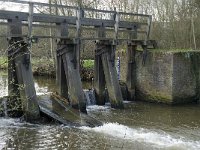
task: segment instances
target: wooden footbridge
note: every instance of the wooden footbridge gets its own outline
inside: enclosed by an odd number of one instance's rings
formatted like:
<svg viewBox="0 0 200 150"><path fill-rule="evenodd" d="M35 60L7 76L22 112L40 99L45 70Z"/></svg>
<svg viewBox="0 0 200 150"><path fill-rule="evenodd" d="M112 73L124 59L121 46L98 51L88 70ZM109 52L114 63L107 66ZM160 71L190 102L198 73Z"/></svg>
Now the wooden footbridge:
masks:
<svg viewBox="0 0 200 150"><path fill-rule="evenodd" d="M8 34L1 36L6 36L8 39L8 58L9 98L14 96L21 100L23 110L27 120L39 119L40 111L48 114L52 107L48 105L52 105L53 101L50 97L48 100L38 100L34 86L29 47L31 46L34 39L45 38L52 38L56 40L57 44L57 71L56 71L58 91L59 96L67 101L65 104L70 106L74 109L80 110L81 112L86 113L86 99L83 90L79 71L80 49L82 41L87 40L92 40L96 43L95 56L95 73L94 86L96 97L97 105L104 105L105 103L104 93L105 87L107 87L111 106L115 108L123 108L123 99L114 64L115 60L115 53L117 46L125 42L127 44L128 64L127 86L129 93L129 99L133 100L135 95L134 88L134 82L133 78L134 72L134 61L135 51L139 45L143 48L144 60L144 63L148 46L152 46L153 44L149 38L152 19L152 16L148 15L121 12L95 9L51 4L11 0L8 0L9 4L16 3L19 5L24 5L28 8L28 12L0 10L1 25L7 25L8 29ZM40 36L31 34L34 27L44 27L57 28L57 36L48 36L44 35ZM65 15L59 15L43 14L34 10L37 6L59 9L61 9L66 12ZM81 33L84 30L95 30L96 34L95 39L93 36L89 37L83 37ZM73 37L69 37L69 31L72 29L77 29ZM28 31L26 34L22 33L22 27L24 26L28 27ZM113 36L108 38L107 32L112 32ZM125 39L123 36L124 34L128 35ZM51 116L55 118L55 113ZM62 115L57 113L57 116ZM6 0L0 0L5 2Z"/></svg>

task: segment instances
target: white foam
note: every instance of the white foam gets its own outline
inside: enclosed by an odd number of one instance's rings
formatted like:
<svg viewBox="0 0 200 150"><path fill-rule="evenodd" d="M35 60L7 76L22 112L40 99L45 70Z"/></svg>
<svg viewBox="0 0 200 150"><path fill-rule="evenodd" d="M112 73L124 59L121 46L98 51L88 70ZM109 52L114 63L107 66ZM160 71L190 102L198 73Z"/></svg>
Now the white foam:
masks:
<svg viewBox="0 0 200 150"><path fill-rule="evenodd" d="M110 106L103 106L93 105L89 105L91 106L87 106L87 111L106 111L110 110Z"/></svg>
<svg viewBox="0 0 200 150"><path fill-rule="evenodd" d="M137 142L150 144L154 147L159 148L187 149L195 150L196 149L200 149L200 141L193 141L187 140L183 137L173 137L173 136L163 132L164 133L157 133L157 132L146 129L141 128L135 129L116 123L107 123L102 126L93 128L87 127L80 127L81 129L89 131L92 131L105 134L110 136L124 140L128 140L130 142Z"/></svg>
<svg viewBox="0 0 200 150"><path fill-rule="evenodd" d="M4 77L0 76L0 97L3 97L8 95L8 85L7 87L8 82L7 78L2 78Z"/></svg>
<svg viewBox="0 0 200 150"><path fill-rule="evenodd" d="M34 124L23 121L22 122L19 118L13 119L15 118L0 118L0 128L27 128L32 129L44 126L39 124Z"/></svg>

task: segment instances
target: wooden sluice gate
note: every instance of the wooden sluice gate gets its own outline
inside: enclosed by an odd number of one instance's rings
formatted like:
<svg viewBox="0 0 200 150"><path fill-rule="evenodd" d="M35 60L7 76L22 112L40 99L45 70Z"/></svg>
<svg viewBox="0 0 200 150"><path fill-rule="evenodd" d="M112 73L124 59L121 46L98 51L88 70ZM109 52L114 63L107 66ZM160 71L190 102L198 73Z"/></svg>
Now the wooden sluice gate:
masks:
<svg viewBox="0 0 200 150"><path fill-rule="evenodd" d="M134 72L134 56L137 45L141 45L144 50L144 61L146 53L147 46L153 44L149 41L149 37L151 22L151 16L149 15L137 14L103 10L57 5L52 5L41 3L34 3L30 2L9 0L9 2L19 3L28 5L29 9L29 13L12 11L0 10L0 19L7 20L7 23L1 21L0 24L7 25L9 33L8 38L9 47L8 52L8 59L9 97L15 97L22 103L22 110L25 115L25 119L29 121L39 119L41 112L58 121L65 124L72 124L83 125L80 123L84 121L84 125L95 126L102 124L87 115L86 106L86 98L83 91L79 70L80 64L80 52L81 42L85 40L90 40L94 41L96 45L95 56L95 71L94 86L96 101L98 105L105 105L105 90L107 87L111 107L116 108L123 108L123 101L122 94L118 80L115 65L115 54L117 46L125 42L128 46L128 61L129 59L128 67L127 84L129 95L129 100L134 100L134 82L133 78ZM35 90L32 71L29 47L32 45L31 41L36 38L55 38L57 45L56 56L57 64L56 77L59 96L45 96L37 97ZM53 7L73 10L75 14L71 16L50 15L46 14L34 13L34 6L44 6ZM53 27L57 29L57 36L42 36L32 35L32 28L35 26L40 27L39 23L53 24L50 26L40 25L47 27ZM145 18L147 22L140 22L120 20L120 16L133 16ZM82 29L91 30L95 30L97 34L97 37L82 37L81 32ZM103 19L89 17L91 12L96 14L103 13L107 15L107 17ZM128 39L124 38L120 39L118 36L119 32L128 32L130 36ZM22 26L28 26L28 36L24 37L22 33ZM71 28L76 28L75 37L70 37L68 32ZM106 33L113 30L115 37L111 38L107 38ZM145 40L137 40L137 34L145 34ZM145 31L141 30L143 25L145 27ZM37 25L33 23L37 21Z"/></svg>
<svg viewBox="0 0 200 150"><path fill-rule="evenodd" d="M11 20L8 21L8 32L10 36L8 40L9 45L8 52L8 82L8 96L11 97L15 97L15 98L20 100L21 101L22 109L23 109L26 120L34 120L39 118L39 106L38 106L36 93L34 85L32 70L30 56L30 52L28 49L29 43L24 42L23 38L19 37L16 37L16 35L21 35L22 33L22 27L21 22L18 18Z"/></svg>
<svg viewBox="0 0 200 150"><path fill-rule="evenodd" d="M96 41L95 60L95 78L94 83L95 87L94 88L97 94L96 93L97 100L97 104L104 105L105 103L104 99L105 100L104 96L105 86L107 86L109 98L111 105L111 107L116 108L123 108L123 100L121 91L119 83L117 78L117 74L115 66L115 57L116 43L112 42L114 41L106 40L99 40L101 41ZM98 37L102 38L107 36L105 34L105 29L102 25L100 28L99 26Z"/></svg>

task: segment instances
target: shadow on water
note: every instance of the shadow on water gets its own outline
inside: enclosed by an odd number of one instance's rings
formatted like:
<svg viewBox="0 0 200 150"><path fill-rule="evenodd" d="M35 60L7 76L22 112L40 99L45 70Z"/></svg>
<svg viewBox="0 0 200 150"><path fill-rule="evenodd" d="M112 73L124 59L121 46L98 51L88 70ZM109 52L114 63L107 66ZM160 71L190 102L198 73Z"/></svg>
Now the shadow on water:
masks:
<svg viewBox="0 0 200 150"><path fill-rule="evenodd" d="M134 102L132 103L125 103L125 110L119 110L111 109L109 105L105 106L101 106L91 105L87 107L88 114L100 121L104 122L103 126L93 128L87 127L71 127L58 124L30 124L25 122L21 122L17 119L10 119L0 118L0 149L10 149L8 148L17 149L128 149L192 149L200 149L200 105L190 104L192 105L172 106L140 102ZM36 91L41 94L48 92L56 91L55 79L43 77L35 77L36 87ZM6 95L7 87L7 75L0 73L0 95ZM84 88L91 88L92 83L84 84Z"/></svg>

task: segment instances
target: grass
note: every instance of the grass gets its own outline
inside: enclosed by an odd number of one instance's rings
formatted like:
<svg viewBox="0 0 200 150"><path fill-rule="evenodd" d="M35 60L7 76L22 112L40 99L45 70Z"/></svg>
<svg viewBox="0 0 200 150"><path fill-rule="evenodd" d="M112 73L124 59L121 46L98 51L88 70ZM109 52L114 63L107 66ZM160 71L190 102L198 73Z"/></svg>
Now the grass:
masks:
<svg viewBox="0 0 200 150"><path fill-rule="evenodd" d="M83 68L88 68L89 69L94 68L94 60L90 60L92 59L88 60L83 60L82 64Z"/></svg>
<svg viewBox="0 0 200 150"><path fill-rule="evenodd" d="M53 59L51 59L44 57L40 58L34 57L31 60L32 68L34 76L35 75L40 75L44 76L45 75L49 75L54 77L56 76L56 72L55 72L56 70ZM91 60L83 60L82 63L82 67L86 69L89 69L90 70L94 68L94 60L90 59ZM0 59L0 69L2 69L6 70L8 68L7 57L5 56L1 56Z"/></svg>
<svg viewBox="0 0 200 150"><path fill-rule="evenodd" d="M198 50L186 49L152 49L148 51L155 52L167 52L174 53L187 52L200 52Z"/></svg>
<svg viewBox="0 0 200 150"><path fill-rule="evenodd" d="M1 56L0 59L0 69L7 69L8 68L7 57L3 56Z"/></svg>

